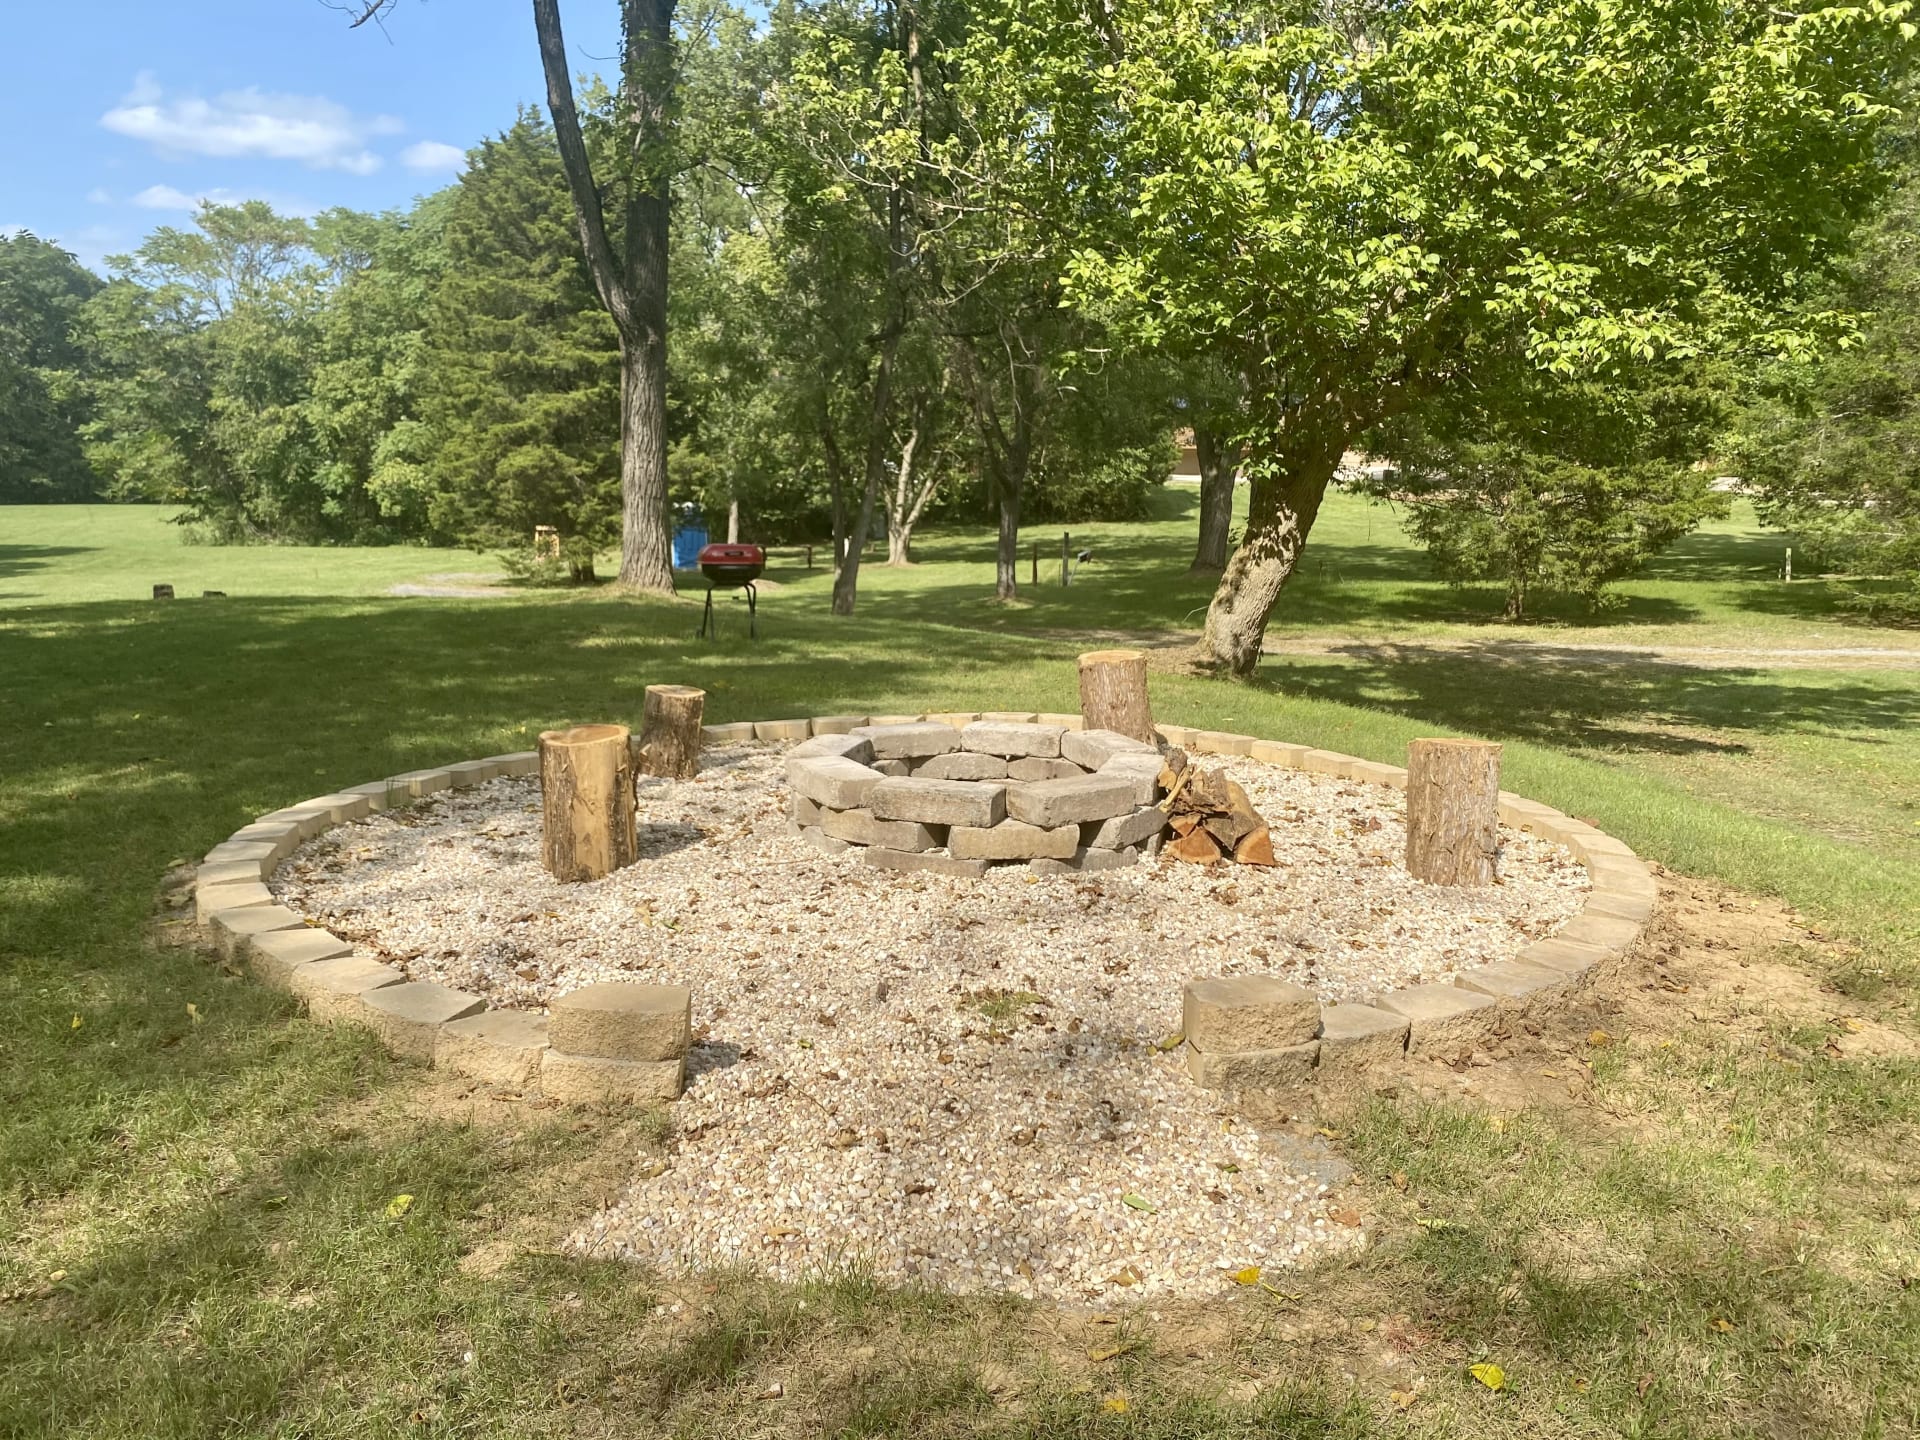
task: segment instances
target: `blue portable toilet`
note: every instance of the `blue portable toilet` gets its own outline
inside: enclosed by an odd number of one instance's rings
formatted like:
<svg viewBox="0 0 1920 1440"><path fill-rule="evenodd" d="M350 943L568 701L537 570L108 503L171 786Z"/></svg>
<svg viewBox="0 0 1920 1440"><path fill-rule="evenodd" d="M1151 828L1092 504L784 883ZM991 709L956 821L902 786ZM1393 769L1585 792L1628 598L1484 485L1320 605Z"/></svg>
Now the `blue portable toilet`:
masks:
<svg viewBox="0 0 1920 1440"><path fill-rule="evenodd" d="M697 512L685 514L672 539L672 567L677 570L689 570L697 567L699 552L708 544L708 537L704 522Z"/></svg>

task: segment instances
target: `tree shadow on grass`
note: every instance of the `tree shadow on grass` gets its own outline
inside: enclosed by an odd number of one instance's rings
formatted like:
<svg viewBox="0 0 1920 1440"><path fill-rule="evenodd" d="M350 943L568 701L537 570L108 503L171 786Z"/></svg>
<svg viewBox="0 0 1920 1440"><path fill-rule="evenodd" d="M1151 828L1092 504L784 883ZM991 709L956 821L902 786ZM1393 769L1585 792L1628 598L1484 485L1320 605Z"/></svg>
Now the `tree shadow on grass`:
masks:
<svg viewBox="0 0 1920 1440"><path fill-rule="evenodd" d="M48 568L63 558L95 552L99 547L0 543L0 580Z"/></svg>
<svg viewBox="0 0 1920 1440"><path fill-rule="evenodd" d="M1672 754L1745 752L1739 731L1774 735L1799 730L1841 735L1860 743L1885 744L1883 732L1911 729L1920 719L1920 690L1853 680L1792 685L1766 669L1726 668L1710 673L1667 664L1604 660L1574 650L1544 655L1492 644L1460 646L1354 642L1334 648L1337 658L1269 657L1255 682L1261 689L1392 711L1454 730L1566 749Z"/></svg>

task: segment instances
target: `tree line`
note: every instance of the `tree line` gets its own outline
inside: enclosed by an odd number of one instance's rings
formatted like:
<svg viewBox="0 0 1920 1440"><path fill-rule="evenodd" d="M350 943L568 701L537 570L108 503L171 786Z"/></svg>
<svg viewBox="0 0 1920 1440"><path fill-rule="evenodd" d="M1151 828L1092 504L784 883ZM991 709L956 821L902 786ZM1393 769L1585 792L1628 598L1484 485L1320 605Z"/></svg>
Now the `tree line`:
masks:
<svg viewBox="0 0 1920 1440"><path fill-rule="evenodd" d="M1863 496L1855 474L1805 481L1811 431L1832 386L1898 386L1891 339L1873 376L1831 368L1859 332L1853 302L1900 295L1863 277L1888 267L1852 240L1862 215L1899 231L1901 155L1888 121L1914 29L1903 3L1704 8L1671 0L1602 8L1569 0L1296 0L1217 7L1176 0L783 0L755 19L715 4L677 17L669 0L624 0L624 44L610 85L569 75L557 3L533 0L549 103L474 150L461 181L400 214L287 219L258 204L203 209L192 230L159 230L103 284L16 238L3 256L63 318L37 392L0 377L7 406L40 418L4 457L0 485L179 500L216 536L521 544L535 523L559 527L576 573L616 542L629 586L662 588L671 505L746 514L757 537L831 534L837 612L854 609L864 538L884 526L896 560L933 513L993 524L1001 595L1016 592L1018 527L1041 517L1137 516L1167 468L1174 424L1194 428L1204 475L1197 566L1220 569L1201 658L1244 674L1344 455L1358 446L1396 462L1389 486L1448 575L1507 579L1514 614L1542 587L1592 593L1714 509L1703 459L1749 456L1778 514L1854 542L1900 529L1902 481ZM1227 528L1234 468L1246 477L1250 512L1237 535Z"/></svg>

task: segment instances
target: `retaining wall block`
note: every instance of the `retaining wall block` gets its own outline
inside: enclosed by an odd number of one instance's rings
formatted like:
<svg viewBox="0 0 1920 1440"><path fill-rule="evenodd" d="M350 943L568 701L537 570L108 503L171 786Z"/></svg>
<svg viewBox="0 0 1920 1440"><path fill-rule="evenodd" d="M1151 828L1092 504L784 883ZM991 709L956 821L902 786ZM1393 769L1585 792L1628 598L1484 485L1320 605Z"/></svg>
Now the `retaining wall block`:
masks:
<svg viewBox="0 0 1920 1440"><path fill-rule="evenodd" d="M754 738L763 742L773 743L796 742L808 739L811 733L811 723L809 719L792 719L754 722Z"/></svg>
<svg viewBox="0 0 1920 1440"><path fill-rule="evenodd" d="M253 936L274 931L306 928L304 918L282 905L271 904L216 911L210 918L209 929L217 949L224 958L237 962L244 958L247 941Z"/></svg>
<svg viewBox="0 0 1920 1440"><path fill-rule="evenodd" d="M1195 979L1184 985L1182 997L1183 1035L1191 1047L1209 1054L1277 1050L1296 1046L1319 1037L1321 1022L1320 1004L1314 993L1270 974Z"/></svg>
<svg viewBox="0 0 1920 1440"><path fill-rule="evenodd" d="M546 1017L515 1010L484 1010L479 1013L445 1022L435 1033L432 1062L435 1067L496 1087L518 1091L538 1085L542 1058L549 1045L549 1022Z"/></svg>
<svg viewBox="0 0 1920 1440"><path fill-rule="evenodd" d="M684 1056L690 1042L691 990L685 986L615 982L592 983L549 1002L549 1040L554 1049L571 1054L631 1062L657 1062Z"/></svg>
<svg viewBox="0 0 1920 1440"><path fill-rule="evenodd" d="M568 1053L550 1047L541 1054L538 1085L547 1098L569 1104L629 1104L666 1103L677 1099L684 1089L685 1063L683 1057L660 1061L627 1061Z"/></svg>
<svg viewBox="0 0 1920 1440"><path fill-rule="evenodd" d="M292 970L288 977L289 989L305 1002L309 1017L324 1024L358 1019L362 1008L361 997L374 990L405 983L405 976L394 968L369 958L351 955L302 965Z"/></svg>
<svg viewBox="0 0 1920 1440"><path fill-rule="evenodd" d="M1291 1089L1311 1082L1320 1061L1321 1043L1318 1039L1277 1049L1212 1054L1186 1045L1184 1055L1189 1076L1204 1088L1237 1091L1249 1090L1264 1091Z"/></svg>
<svg viewBox="0 0 1920 1440"><path fill-rule="evenodd" d="M361 1019L395 1055L429 1064L434 1056L438 1029L447 1022L474 1015L486 1008L483 997L432 982L414 981L392 986L378 987L363 995Z"/></svg>
<svg viewBox="0 0 1920 1440"><path fill-rule="evenodd" d="M913 873L931 873L957 878L979 878L985 875L989 862L936 853L894 851L881 847L867 847L862 854L862 861L870 867Z"/></svg>
<svg viewBox="0 0 1920 1440"><path fill-rule="evenodd" d="M353 945L324 929L305 927L271 932L250 936L246 948L246 966L255 980L271 988L290 991L292 973L305 965L353 955Z"/></svg>

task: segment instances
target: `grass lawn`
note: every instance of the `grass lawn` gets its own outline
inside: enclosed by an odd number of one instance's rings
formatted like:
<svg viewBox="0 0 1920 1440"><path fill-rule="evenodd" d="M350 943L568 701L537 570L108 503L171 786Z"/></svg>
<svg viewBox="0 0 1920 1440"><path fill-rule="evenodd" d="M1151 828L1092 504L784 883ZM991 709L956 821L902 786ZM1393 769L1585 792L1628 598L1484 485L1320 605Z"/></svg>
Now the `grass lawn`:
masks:
<svg viewBox="0 0 1920 1440"><path fill-rule="evenodd" d="M1774 583L1778 544L1739 516L1670 554L1601 621L1570 613L1527 628L1489 624L1498 599L1433 583L1384 511L1343 499L1330 509L1274 636L1333 642L1276 658L1247 686L1156 674L1157 714L1396 759L1411 736L1449 730L1504 739L1507 784L1593 820L1688 878L1653 955L1492 1068L1326 1099L1304 1125L1335 1132L1379 1240L1358 1263L1304 1276L1293 1300L1259 1293L1123 1315L1117 1356L1077 1318L1039 1308L881 1289L854 1273L791 1289L732 1275L685 1283L554 1253L553 1236L610 1191L629 1155L661 1140L641 1119L493 1105L385 1058L363 1035L308 1026L277 996L225 976L154 923L165 872L262 810L400 769L522 747L555 723L633 716L649 680L703 685L714 720L865 709L1072 708L1078 635L1171 633L1204 606L1207 583L1185 578L1191 496L1169 492L1160 521L1075 531L1097 554L1075 587L1043 586L1007 609L983 599L991 558L980 536L931 533L914 570L868 569L853 623L825 615L825 574L778 567L754 645L733 609L719 644L695 642L698 606L559 591L479 601L384 598L396 580L488 567L459 552L181 548L153 511L0 509L0 939L0 1435L619 1435L1903 1435L1920 1433L1920 1176L1913 946L1920 932L1915 670L1848 661L1696 667L1516 652L1493 641L1912 651L1912 636L1842 621L1823 582ZM1510 1376L1498 1395L1465 1374L1483 1359ZM189 597L165 606L138 599L159 578Z"/></svg>

